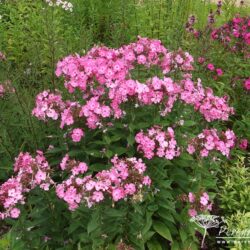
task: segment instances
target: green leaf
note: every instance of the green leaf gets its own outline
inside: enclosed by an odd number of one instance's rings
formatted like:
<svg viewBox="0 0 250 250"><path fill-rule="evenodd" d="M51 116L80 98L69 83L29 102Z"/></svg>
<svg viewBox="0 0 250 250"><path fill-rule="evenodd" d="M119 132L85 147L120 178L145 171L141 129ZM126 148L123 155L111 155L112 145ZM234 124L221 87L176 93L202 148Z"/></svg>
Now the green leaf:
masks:
<svg viewBox="0 0 250 250"><path fill-rule="evenodd" d="M148 128L149 127L149 123L145 122L141 122L141 123L136 124L136 128L139 129Z"/></svg>
<svg viewBox="0 0 250 250"><path fill-rule="evenodd" d="M96 157L102 157L102 155L100 151L92 149L86 149L85 152L86 154Z"/></svg>
<svg viewBox="0 0 250 250"><path fill-rule="evenodd" d="M187 238L187 234L184 230L180 229L179 231L182 242L186 242L185 241Z"/></svg>
<svg viewBox="0 0 250 250"><path fill-rule="evenodd" d="M175 222L175 221L169 210L166 209L161 207L158 211L158 214L162 219L173 222L174 224Z"/></svg>
<svg viewBox="0 0 250 250"><path fill-rule="evenodd" d="M96 217L92 217L92 219L90 221L87 226L87 230L88 234L89 234L94 231L99 227L99 225L97 221L97 218Z"/></svg>
<svg viewBox="0 0 250 250"><path fill-rule="evenodd" d="M148 206L148 210L153 212L158 210L158 205L157 204L153 204Z"/></svg>
<svg viewBox="0 0 250 250"><path fill-rule="evenodd" d="M155 231L149 231L143 236L144 242L145 242L152 238L153 235L155 235Z"/></svg>
<svg viewBox="0 0 250 250"><path fill-rule="evenodd" d="M110 148L114 154L117 154L118 156L123 154L128 150L124 147L120 147L115 146L111 147Z"/></svg>
<svg viewBox="0 0 250 250"><path fill-rule="evenodd" d="M108 136L104 136L103 138L107 145L108 143L108 146L111 142L110 138Z"/></svg>
<svg viewBox="0 0 250 250"><path fill-rule="evenodd" d="M111 209L106 210L104 214L109 217L116 218L124 218L122 217L126 216L126 211L124 210L112 208L109 208Z"/></svg>
<svg viewBox="0 0 250 250"><path fill-rule="evenodd" d="M196 125L196 122L191 120L187 120L189 121L185 121L184 124L185 127L190 127Z"/></svg>
<svg viewBox="0 0 250 250"><path fill-rule="evenodd" d="M117 249L115 245L108 245L108 246L107 250L116 250Z"/></svg>
<svg viewBox="0 0 250 250"><path fill-rule="evenodd" d="M106 165L99 163L94 163L96 164L92 164L90 167L90 170L95 171L100 171L105 169L108 167Z"/></svg>
<svg viewBox="0 0 250 250"><path fill-rule="evenodd" d="M128 144L132 146L135 142L135 139L133 134L130 134L127 139L128 143Z"/></svg>
<svg viewBox="0 0 250 250"><path fill-rule="evenodd" d="M47 151L46 154L54 154L63 152L67 151L67 148L65 147L61 147L59 148L54 148Z"/></svg>
<svg viewBox="0 0 250 250"><path fill-rule="evenodd" d="M70 234L77 230L78 228L82 227L82 222L76 220L75 219L71 225L70 225L68 229L68 233Z"/></svg>
<svg viewBox="0 0 250 250"><path fill-rule="evenodd" d="M142 234L145 235L150 229L152 225L152 214L154 213L151 213L147 212L146 215L146 222L144 227L142 231Z"/></svg>
<svg viewBox="0 0 250 250"><path fill-rule="evenodd" d="M70 151L69 151L68 155L71 157L76 157L83 154L83 150L72 150Z"/></svg>
<svg viewBox="0 0 250 250"><path fill-rule="evenodd" d="M177 241L176 241L172 243L171 246L171 250L181 250L181 249Z"/></svg>
<svg viewBox="0 0 250 250"><path fill-rule="evenodd" d="M151 250L162 250L162 248L159 242L155 240L152 240L148 242L147 245L148 249Z"/></svg>
<svg viewBox="0 0 250 250"><path fill-rule="evenodd" d="M172 239L171 234L168 228L164 223L157 221L156 220L153 224L153 228L154 228L156 232L166 239L170 241L172 241Z"/></svg>
<svg viewBox="0 0 250 250"><path fill-rule="evenodd" d="M9 236L10 235L6 234L0 239L0 249L8 249L10 243Z"/></svg>
<svg viewBox="0 0 250 250"><path fill-rule="evenodd" d="M106 158L111 158L114 154L111 150L107 150L105 153L105 155L108 157Z"/></svg>
<svg viewBox="0 0 250 250"><path fill-rule="evenodd" d="M118 134L119 135L115 135L110 138L111 142L115 142L120 140L122 137L122 136Z"/></svg>

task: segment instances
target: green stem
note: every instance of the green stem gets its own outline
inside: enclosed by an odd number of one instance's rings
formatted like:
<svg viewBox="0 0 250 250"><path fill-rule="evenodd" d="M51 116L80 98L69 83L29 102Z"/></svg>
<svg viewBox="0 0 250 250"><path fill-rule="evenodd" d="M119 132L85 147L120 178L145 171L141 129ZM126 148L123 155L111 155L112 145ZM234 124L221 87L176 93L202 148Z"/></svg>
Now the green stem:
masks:
<svg viewBox="0 0 250 250"><path fill-rule="evenodd" d="M29 114L28 110L27 112L22 102L18 92L16 88L14 86L15 92L15 94L17 98L19 104L23 112L23 114L27 115L28 119L27 123L28 125L28 127L34 139L36 148L38 148L38 141L35 133L34 126L34 125L31 118L31 114Z"/></svg>
<svg viewBox="0 0 250 250"><path fill-rule="evenodd" d="M137 9L136 4L136 0L134 0L134 8L135 8L134 12L136 25L136 38L139 34L138 25L137 12L136 7Z"/></svg>
<svg viewBox="0 0 250 250"><path fill-rule="evenodd" d="M51 21L49 20L48 13L48 8L47 8L45 13L45 23L48 46L50 53L50 58L49 56L50 61L51 75L51 80L53 88L56 89L55 82L55 31L54 33L55 28L54 21L54 8L51 9L52 14L51 15ZM49 10L50 12L50 9Z"/></svg>
<svg viewBox="0 0 250 250"><path fill-rule="evenodd" d="M1 119L0 120L0 124L2 124L6 131L8 135L9 140L11 143L13 148L15 148L15 144L10 132L9 132L8 128L8 124L7 126L4 121Z"/></svg>
<svg viewBox="0 0 250 250"><path fill-rule="evenodd" d="M10 151L6 145L5 145L3 141L4 141L2 137L0 135L0 143L1 145L5 150L8 154L10 158L11 159L12 159L12 155Z"/></svg>
<svg viewBox="0 0 250 250"><path fill-rule="evenodd" d="M161 18L162 4L162 0L160 0L160 7L159 11L158 26L158 39L160 39L160 34L161 22Z"/></svg>

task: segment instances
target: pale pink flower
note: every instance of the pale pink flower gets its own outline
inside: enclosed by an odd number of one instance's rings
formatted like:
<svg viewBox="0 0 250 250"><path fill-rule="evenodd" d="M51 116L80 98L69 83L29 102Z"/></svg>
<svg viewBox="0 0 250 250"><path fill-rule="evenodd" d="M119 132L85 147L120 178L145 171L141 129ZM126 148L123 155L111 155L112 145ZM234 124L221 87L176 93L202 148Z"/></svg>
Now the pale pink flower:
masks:
<svg viewBox="0 0 250 250"><path fill-rule="evenodd" d="M190 209L189 208L188 213L190 217L195 217L197 215L197 211L194 209Z"/></svg>
<svg viewBox="0 0 250 250"><path fill-rule="evenodd" d="M75 128L75 130L74 128L71 134L71 137L74 142L80 142L82 137L84 136L84 134L83 130L79 128Z"/></svg>
<svg viewBox="0 0 250 250"><path fill-rule="evenodd" d="M200 203L204 206L206 206L208 203L208 199L206 197L202 196L200 199Z"/></svg>
<svg viewBox="0 0 250 250"><path fill-rule="evenodd" d="M17 208L13 208L10 212L10 217L15 219L19 217L20 213L20 210Z"/></svg>
<svg viewBox="0 0 250 250"><path fill-rule="evenodd" d="M193 193L189 192L188 196L189 200L190 203L194 203L195 201L195 195Z"/></svg>
<svg viewBox="0 0 250 250"><path fill-rule="evenodd" d="M102 201L104 198L103 193L99 191L100 192L96 191L95 191L92 196L93 201L98 202Z"/></svg>
<svg viewBox="0 0 250 250"><path fill-rule="evenodd" d="M114 201L117 201L124 198L125 194L125 192L123 188L117 188L113 190L112 193L112 197Z"/></svg>

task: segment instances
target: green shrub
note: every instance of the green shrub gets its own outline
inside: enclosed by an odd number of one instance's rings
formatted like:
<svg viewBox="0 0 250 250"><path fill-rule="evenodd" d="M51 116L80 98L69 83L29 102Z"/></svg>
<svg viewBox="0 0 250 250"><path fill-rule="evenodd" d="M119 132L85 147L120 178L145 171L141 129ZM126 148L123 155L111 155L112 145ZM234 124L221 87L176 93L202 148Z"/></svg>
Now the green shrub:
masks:
<svg viewBox="0 0 250 250"><path fill-rule="evenodd" d="M250 189L250 173L249 168L244 164L249 164L247 162L247 158L241 157L234 163L230 163L226 164L223 168L223 172L221 175L220 187L221 187L219 192L220 206L223 210L225 214L233 214L237 212L250 212L250 199L249 195Z"/></svg>

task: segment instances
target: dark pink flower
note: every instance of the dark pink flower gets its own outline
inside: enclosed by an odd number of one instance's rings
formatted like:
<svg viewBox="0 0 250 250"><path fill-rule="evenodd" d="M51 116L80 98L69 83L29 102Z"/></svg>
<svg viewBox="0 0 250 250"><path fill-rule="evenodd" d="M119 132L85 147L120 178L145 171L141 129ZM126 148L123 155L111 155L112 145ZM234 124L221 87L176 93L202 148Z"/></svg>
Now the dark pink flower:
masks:
<svg viewBox="0 0 250 250"><path fill-rule="evenodd" d="M244 36L245 41L249 46L250 44L250 32L246 33Z"/></svg>
<svg viewBox="0 0 250 250"><path fill-rule="evenodd" d="M216 72L218 76L222 76L223 74L223 73L222 69L218 68L217 67Z"/></svg>
<svg viewBox="0 0 250 250"><path fill-rule="evenodd" d="M217 30L214 30L213 32L212 30L211 37L214 41L215 40L219 37L218 36Z"/></svg>
<svg viewBox="0 0 250 250"><path fill-rule="evenodd" d="M238 24L242 22L242 18L238 17L234 17L236 18L233 18L233 23Z"/></svg>
<svg viewBox="0 0 250 250"><path fill-rule="evenodd" d="M248 140L247 139L243 139L241 140L239 145L240 149L245 150L247 149L248 145Z"/></svg>
<svg viewBox="0 0 250 250"><path fill-rule="evenodd" d="M203 57L199 57L198 60L199 63L202 64L205 62L205 58Z"/></svg>
<svg viewBox="0 0 250 250"><path fill-rule="evenodd" d="M250 90L250 78L249 78L245 80L244 85L244 86L246 90Z"/></svg>
<svg viewBox="0 0 250 250"><path fill-rule="evenodd" d="M213 71L215 70L215 68L213 64L209 63L207 66L208 70Z"/></svg>

